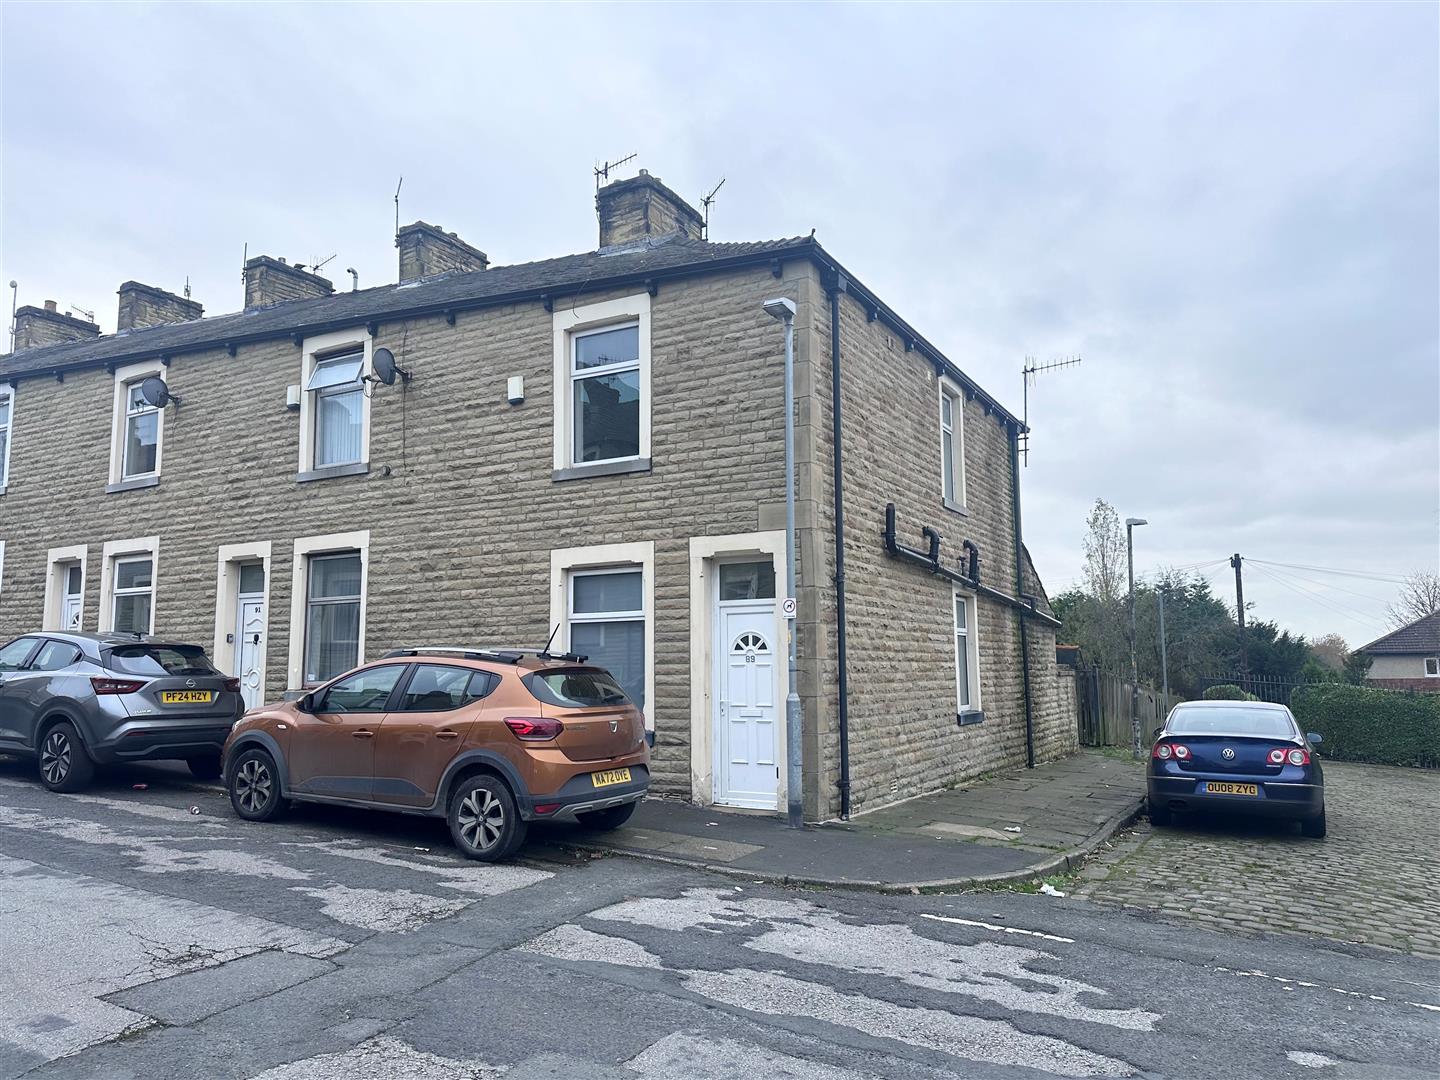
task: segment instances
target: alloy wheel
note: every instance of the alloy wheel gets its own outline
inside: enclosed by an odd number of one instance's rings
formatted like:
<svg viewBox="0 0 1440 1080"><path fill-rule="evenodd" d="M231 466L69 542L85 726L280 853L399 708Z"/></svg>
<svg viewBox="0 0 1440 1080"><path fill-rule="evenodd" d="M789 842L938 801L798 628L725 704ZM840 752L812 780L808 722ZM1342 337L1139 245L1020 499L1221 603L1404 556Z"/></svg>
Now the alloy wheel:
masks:
<svg viewBox="0 0 1440 1080"><path fill-rule="evenodd" d="M43 775L47 782L54 785L62 783L71 771L72 749L71 742L63 731L56 730L51 732L46 738L42 746L40 766Z"/></svg>
<svg viewBox="0 0 1440 1080"><path fill-rule="evenodd" d="M476 788L468 793L462 801L457 815L460 832L466 843L479 851L488 851L499 843L505 828L505 812L503 803L487 788Z"/></svg>
<svg viewBox="0 0 1440 1080"><path fill-rule="evenodd" d="M253 758L242 764L236 776L235 791L237 800L247 812L257 813L269 802L272 790L272 780L270 771L264 763Z"/></svg>

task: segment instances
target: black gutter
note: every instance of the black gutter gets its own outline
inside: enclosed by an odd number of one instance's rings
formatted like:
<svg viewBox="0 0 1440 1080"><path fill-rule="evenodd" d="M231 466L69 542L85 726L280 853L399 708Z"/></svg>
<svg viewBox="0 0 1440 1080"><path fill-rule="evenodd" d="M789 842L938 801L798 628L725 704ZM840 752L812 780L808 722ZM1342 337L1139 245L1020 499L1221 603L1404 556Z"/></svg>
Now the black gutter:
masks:
<svg viewBox="0 0 1440 1080"><path fill-rule="evenodd" d="M840 300L848 285L846 276L834 270L826 282L830 303L834 524L838 683L838 728L840 763L839 787L842 820L850 817L851 790L849 750L848 680L844 556L844 511L842 461L842 426Z"/></svg>
<svg viewBox="0 0 1440 1080"><path fill-rule="evenodd" d="M942 536L929 526L921 529L928 542L928 550L922 551L899 543L896 530L896 512L894 502L886 505L886 519L882 537L886 550L890 555L922 566L931 573L960 585L968 590L995 600L1020 612L1025 616L1057 629L1063 625L1058 618L1036 609L1034 597L1016 597L985 584L980 579L978 546L968 539L961 542L966 555L961 570L951 569L940 561L940 548Z"/></svg>
<svg viewBox="0 0 1440 1080"><path fill-rule="evenodd" d="M1012 513L1014 531L1016 594L1024 596L1022 527L1019 480L1019 449L1018 428L1012 425L1009 429L1011 456ZM1033 710L1026 620L1022 617L1020 621L1020 641L1025 710L1025 725L1027 768L1035 768L1035 759L1033 737Z"/></svg>

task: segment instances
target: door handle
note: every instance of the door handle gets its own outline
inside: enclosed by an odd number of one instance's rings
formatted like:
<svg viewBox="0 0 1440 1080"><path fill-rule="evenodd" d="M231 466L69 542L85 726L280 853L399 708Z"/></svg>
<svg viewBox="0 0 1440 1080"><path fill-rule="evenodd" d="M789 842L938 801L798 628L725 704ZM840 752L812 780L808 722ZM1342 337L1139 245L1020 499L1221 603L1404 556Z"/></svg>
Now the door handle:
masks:
<svg viewBox="0 0 1440 1080"><path fill-rule="evenodd" d="M359 738L373 738L373 732L361 729L352 733L352 737Z"/></svg>
<svg viewBox="0 0 1440 1080"><path fill-rule="evenodd" d="M256 632L253 636L252 644L258 645L260 642L260 634Z"/></svg>
<svg viewBox="0 0 1440 1080"><path fill-rule="evenodd" d="M459 733L452 730L443 730L435 732L436 738L447 739L454 739L459 737Z"/></svg>

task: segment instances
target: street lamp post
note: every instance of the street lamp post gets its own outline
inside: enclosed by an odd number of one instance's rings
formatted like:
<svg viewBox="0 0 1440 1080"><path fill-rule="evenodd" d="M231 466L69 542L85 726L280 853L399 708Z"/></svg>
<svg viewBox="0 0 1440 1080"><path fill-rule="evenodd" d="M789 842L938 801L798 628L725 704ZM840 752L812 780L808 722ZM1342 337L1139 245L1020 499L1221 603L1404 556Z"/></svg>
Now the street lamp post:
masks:
<svg viewBox="0 0 1440 1080"><path fill-rule="evenodd" d="M1136 645L1133 539L1133 527L1149 524L1146 519L1128 517L1125 521L1127 541L1129 628L1129 641L1132 691L1131 696L1132 752L1136 761L1142 758L1141 725L1139 711L1138 667Z"/></svg>
<svg viewBox="0 0 1440 1080"><path fill-rule="evenodd" d="M789 298L780 297L766 301L763 306L767 313L783 322L785 353L784 380L784 438L786 525L786 598L796 598L796 563L794 449L794 354L793 350L795 305ZM798 651L794 617L788 622L788 691L786 700L787 825L792 828L803 828L802 767L802 714L798 688Z"/></svg>

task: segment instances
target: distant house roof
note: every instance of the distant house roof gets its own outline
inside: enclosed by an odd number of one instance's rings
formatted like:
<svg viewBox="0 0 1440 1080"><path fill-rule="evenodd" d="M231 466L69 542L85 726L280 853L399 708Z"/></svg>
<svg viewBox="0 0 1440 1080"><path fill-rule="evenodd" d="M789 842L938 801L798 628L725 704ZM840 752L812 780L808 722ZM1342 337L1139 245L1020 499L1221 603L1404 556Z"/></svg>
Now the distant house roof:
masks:
<svg viewBox="0 0 1440 1080"><path fill-rule="evenodd" d="M674 234L647 242L473 272L456 272L416 281L273 304L236 313L143 328L76 342L39 347L0 356L0 382L63 374L88 368L111 368L134 361L223 348L292 336L297 339L353 326L471 310L540 299L548 305L567 303L583 292L622 287L659 288L664 282L701 273L768 264L779 277L784 259L809 258L876 318L896 332L903 342L970 389L986 408L1019 430L1020 421L827 253L813 237L717 244Z"/></svg>
<svg viewBox="0 0 1440 1080"><path fill-rule="evenodd" d="M1435 612L1396 630L1356 650L1371 655L1419 654L1430 655L1440 655L1440 612Z"/></svg>

